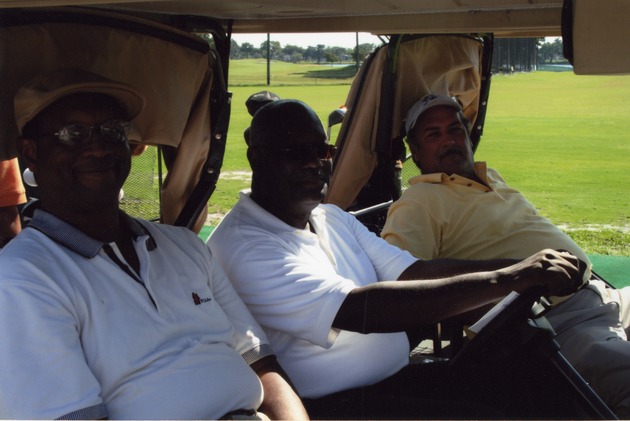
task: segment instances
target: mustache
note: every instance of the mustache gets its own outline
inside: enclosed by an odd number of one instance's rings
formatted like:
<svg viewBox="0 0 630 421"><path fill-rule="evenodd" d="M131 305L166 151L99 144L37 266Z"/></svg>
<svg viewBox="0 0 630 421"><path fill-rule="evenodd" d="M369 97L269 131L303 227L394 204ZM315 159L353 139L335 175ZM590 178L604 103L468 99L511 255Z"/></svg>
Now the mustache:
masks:
<svg viewBox="0 0 630 421"><path fill-rule="evenodd" d="M453 147L449 147L449 148L445 150L439 154L439 158L441 159L447 156L452 155L458 155L462 157L466 157L463 151L459 148Z"/></svg>
<svg viewBox="0 0 630 421"><path fill-rule="evenodd" d="M300 171L298 178L303 179L318 179L327 180L330 174L331 173L325 169L327 168L305 168Z"/></svg>
<svg viewBox="0 0 630 421"><path fill-rule="evenodd" d="M88 157L84 159L80 162L75 165L75 170L86 172L95 172L100 171L109 170L120 164L120 157L116 155L112 154L107 156L99 157Z"/></svg>

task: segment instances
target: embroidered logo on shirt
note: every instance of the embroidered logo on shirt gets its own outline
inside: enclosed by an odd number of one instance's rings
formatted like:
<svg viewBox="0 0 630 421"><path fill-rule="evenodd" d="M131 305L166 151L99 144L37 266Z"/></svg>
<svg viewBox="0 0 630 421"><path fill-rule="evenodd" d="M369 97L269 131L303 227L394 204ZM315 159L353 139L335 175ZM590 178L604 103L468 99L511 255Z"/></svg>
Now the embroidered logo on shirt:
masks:
<svg viewBox="0 0 630 421"><path fill-rule="evenodd" d="M198 294L195 292L193 292L192 295L193 300L195 304L195 305L199 305L203 303L210 302L211 300L211 298L200 298Z"/></svg>

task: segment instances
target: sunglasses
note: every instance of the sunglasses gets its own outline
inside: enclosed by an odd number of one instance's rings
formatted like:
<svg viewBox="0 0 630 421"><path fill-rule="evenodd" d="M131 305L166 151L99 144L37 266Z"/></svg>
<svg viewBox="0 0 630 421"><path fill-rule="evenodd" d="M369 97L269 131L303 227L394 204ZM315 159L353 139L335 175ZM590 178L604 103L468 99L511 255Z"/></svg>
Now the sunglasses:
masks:
<svg viewBox="0 0 630 421"><path fill-rule="evenodd" d="M310 145L295 146L288 148L277 148L270 146L262 146L268 149L279 152L284 155L284 157L292 161L298 161L306 159L314 155L321 160L328 160L335 157L337 150L336 146L328 144L320 144L316 146Z"/></svg>
<svg viewBox="0 0 630 421"><path fill-rule="evenodd" d="M115 144L128 142L128 134L131 128L131 123L123 120L111 120L99 125L89 126L77 124L73 124L62 127L56 132L52 134L46 134L42 136L56 137L59 143L64 146L73 147L82 146L90 142L95 130L106 143Z"/></svg>

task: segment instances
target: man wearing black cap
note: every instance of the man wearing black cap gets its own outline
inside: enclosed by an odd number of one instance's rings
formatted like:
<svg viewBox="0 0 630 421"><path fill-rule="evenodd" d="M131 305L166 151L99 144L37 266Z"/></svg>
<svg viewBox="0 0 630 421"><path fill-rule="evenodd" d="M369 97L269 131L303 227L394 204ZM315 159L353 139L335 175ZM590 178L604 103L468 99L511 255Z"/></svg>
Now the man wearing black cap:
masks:
<svg viewBox="0 0 630 421"><path fill-rule="evenodd" d="M24 418L205 419L268 416L282 419L307 417L301 402L288 383L274 357L264 335L200 240L189 230L131 218L118 209L118 193L129 172L131 158L127 135L132 120L143 110L144 97L132 87L84 71L64 70L40 77L16 93L15 112L20 137L18 147L36 178L40 191L40 204L29 225L0 253L0 373L0 418Z"/></svg>
<svg viewBox="0 0 630 421"><path fill-rule="evenodd" d="M507 184L496 170L487 167L485 162L474 162L469 125L458 102L449 96L428 94L411 107L406 120L407 140L414 160L423 174L410 180L410 186L390 208L385 226L381 234L384 239L422 259L450 258L463 259L522 258L543 247L566 250L578 257L585 268L582 287L574 296L550 297L552 304L559 304L545 314L557 334L556 339L561 345L563 354L617 414L622 419L630 418L630 344L627 340L630 324L630 287L611 289L602 281L590 279L591 265L587 255L571 238L542 216L521 193Z"/></svg>
<svg viewBox="0 0 630 421"><path fill-rule="evenodd" d="M278 95L270 91L265 90L253 94L248 97L245 104L249 114L253 117L257 110L268 103L280 99ZM250 129L251 128L247 127L244 132L244 138L248 146L250 141L249 139Z"/></svg>
<svg viewBox="0 0 630 421"><path fill-rule="evenodd" d="M439 387L426 381L409 363L410 343L405 333L437 321L487 304L515 290L520 291L539 284L561 294L573 291L574 279L579 277L575 257L548 249L521 262L491 261L419 261L406 252L390 245L369 231L351 215L332 205L321 204L326 188L326 168L333 153L322 124L313 110L304 103L294 100L276 100L260 108L252 119L250 143L247 154L253 173L250 194L242 193L239 201L209 237L209 246L239 293L267 334L283 368L287 371L302 398L310 398L307 408L315 410L312 417L391 418L405 417L462 416L461 409L454 402L449 406L439 405L439 411L423 398L436 391ZM467 407L469 417L488 417L490 413L474 413Z"/></svg>

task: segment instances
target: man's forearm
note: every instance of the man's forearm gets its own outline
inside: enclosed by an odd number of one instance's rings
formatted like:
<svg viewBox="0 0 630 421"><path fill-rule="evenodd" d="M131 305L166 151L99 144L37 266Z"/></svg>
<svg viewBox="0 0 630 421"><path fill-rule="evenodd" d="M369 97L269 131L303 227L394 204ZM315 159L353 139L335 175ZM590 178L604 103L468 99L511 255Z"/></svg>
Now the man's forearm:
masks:
<svg viewBox="0 0 630 421"><path fill-rule="evenodd" d="M422 262L417 262L401 275L401 279L417 274L416 280L380 282L357 288L350 292L342 304L333 322L333 327L363 333L407 331L438 322L443 320L484 306L502 298L512 291L521 292L531 287L538 286L553 295L566 295L575 291L581 282L581 272L576 258L568 253L547 249L533 255L526 259L500 269L446 276L449 269L440 262L434 272L430 266L433 261L424 262L429 275L425 276L417 272L421 269ZM476 262L470 262L469 270L480 268L487 264L490 267L501 266L504 262L494 261L485 263L480 261L478 267ZM447 277L431 279L438 274L443 274Z"/></svg>
<svg viewBox="0 0 630 421"><path fill-rule="evenodd" d="M292 386L288 377L284 371L280 366L274 356L268 356L252 364L251 366L260 378L264 391L264 396L262 404L258 410L263 413L271 419L293 419L291 420L309 419L308 415L300 399Z"/></svg>
<svg viewBox="0 0 630 421"><path fill-rule="evenodd" d="M399 276L398 280L420 280L445 278L473 272L479 272L492 271L507 267L520 261L516 259L471 260L437 259L432 260L420 260L410 266Z"/></svg>
<svg viewBox="0 0 630 421"><path fill-rule="evenodd" d="M490 303L508 294L512 290L507 286L499 286L488 273L476 273L444 279L400 282L396 281L381 282L355 289L347 296L339 310L332 327L363 333L380 333L406 331L420 328L477 308Z"/></svg>
<svg viewBox="0 0 630 421"><path fill-rule="evenodd" d="M0 207L0 247L3 247L8 241L16 236L21 230L21 225L20 218L17 206L10 206L6 207Z"/></svg>

